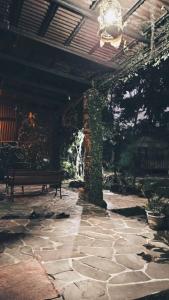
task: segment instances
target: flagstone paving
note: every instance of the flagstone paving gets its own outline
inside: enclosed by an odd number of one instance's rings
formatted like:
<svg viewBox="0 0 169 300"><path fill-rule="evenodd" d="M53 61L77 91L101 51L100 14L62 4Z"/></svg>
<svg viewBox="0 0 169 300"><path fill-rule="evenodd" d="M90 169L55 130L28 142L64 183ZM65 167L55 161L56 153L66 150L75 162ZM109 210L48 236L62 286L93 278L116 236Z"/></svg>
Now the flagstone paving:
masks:
<svg viewBox="0 0 169 300"><path fill-rule="evenodd" d="M32 258L38 260L48 274L50 279L59 291L61 296L57 299L74 300L117 300L136 299L162 290L169 289L169 246L155 239L156 232L151 230L146 223L144 216L138 216L128 217L115 213L111 211L107 212L102 209L78 200L78 194L72 191L63 189L63 199L57 198L53 199L53 193L43 196L38 196L30 201L28 197L17 199L12 208L13 213L15 213L15 206L24 207L24 212L28 206L30 210L34 207L41 207L41 211L54 209L55 215L51 215L51 218L43 217L36 219L19 218L11 219L0 219L0 266L6 266L16 264L23 261L27 261ZM118 208L118 202L119 196L109 193L108 197L108 201L112 203ZM128 197L126 203L120 202L120 206L126 207L131 205ZM142 205L143 199L137 199L137 205ZM63 213L70 215L67 219ZM62 218L57 218L59 212ZM52 204L52 209L50 206L50 201ZM11 208L8 207L8 213ZM131 202L133 203L133 196Z"/></svg>

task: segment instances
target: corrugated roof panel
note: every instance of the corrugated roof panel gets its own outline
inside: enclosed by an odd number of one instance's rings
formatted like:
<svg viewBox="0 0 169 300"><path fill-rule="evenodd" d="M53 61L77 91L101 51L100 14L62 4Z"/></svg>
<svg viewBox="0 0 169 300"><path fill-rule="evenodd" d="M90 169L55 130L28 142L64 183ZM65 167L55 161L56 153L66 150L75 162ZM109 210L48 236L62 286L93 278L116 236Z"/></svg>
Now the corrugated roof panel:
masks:
<svg viewBox="0 0 169 300"><path fill-rule="evenodd" d="M57 37L58 35L63 37L63 43L65 42L70 35L71 33L76 27L79 22L82 18L82 17L73 13L70 13L63 9L64 8L59 8L52 21L53 22L51 22L45 37L48 38L50 38L52 34L53 38L53 40L57 40Z"/></svg>
<svg viewBox="0 0 169 300"><path fill-rule="evenodd" d="M34 33L36 34L37 33L44 18L48 8L48 3L45 1L41 0L35 1L31 0L27 0L26 2L25 0L22 9L21 18L20 16L18 27L22 29L23 28L28 31L29 31L29 29ZM33 23L33 27L32 29L32 25Z"/></svg>

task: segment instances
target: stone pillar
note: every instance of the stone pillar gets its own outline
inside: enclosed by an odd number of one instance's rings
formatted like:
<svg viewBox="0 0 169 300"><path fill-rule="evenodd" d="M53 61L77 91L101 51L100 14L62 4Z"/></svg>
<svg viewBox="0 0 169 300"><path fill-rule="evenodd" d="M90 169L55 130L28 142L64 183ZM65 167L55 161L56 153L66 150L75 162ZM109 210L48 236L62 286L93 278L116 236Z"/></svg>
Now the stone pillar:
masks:
<svg viewBox="0 0 169 300"><path fill-rule="evenodd" d="M84 195L84 200L85 200L101 207L106 208L107 206L103 200L102 181L102 153L103 149L102 144L102 100L97 90L93 88L85 92L84 99L84 109L83 113L84 129L84 175L85 186Z"/></svg>

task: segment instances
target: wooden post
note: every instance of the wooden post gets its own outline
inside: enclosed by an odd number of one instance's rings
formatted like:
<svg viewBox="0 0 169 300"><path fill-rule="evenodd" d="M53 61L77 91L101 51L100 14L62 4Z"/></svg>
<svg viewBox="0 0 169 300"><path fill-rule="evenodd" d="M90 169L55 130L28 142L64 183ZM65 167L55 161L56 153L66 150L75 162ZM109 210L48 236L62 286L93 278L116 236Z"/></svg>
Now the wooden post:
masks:
<svg viewBox="0 0 169 300"><path fill-rule="evenodd" d="M51 122L50 120L51 125L51 129L49 134L50 138L50 165L51 169L55 170L59 170L60 168L60 151L62 140L62 131L61 122L61 118L58 117L54 111L52 114L51 112Z"/></svg>
<svg viewBox="0 0 169 300"><path fill-rule="evenodd" d="M102 100L99 96L97 89L92 88L85 93L84 98L84 107L83 115L84 127L84 149L85 153L84 162L85 167L84 172L85 187L84 196L84 200L85 200L101 207L106 208L107 206L103 200L102 183L102 153L103 149L102 144Z"/></svg>

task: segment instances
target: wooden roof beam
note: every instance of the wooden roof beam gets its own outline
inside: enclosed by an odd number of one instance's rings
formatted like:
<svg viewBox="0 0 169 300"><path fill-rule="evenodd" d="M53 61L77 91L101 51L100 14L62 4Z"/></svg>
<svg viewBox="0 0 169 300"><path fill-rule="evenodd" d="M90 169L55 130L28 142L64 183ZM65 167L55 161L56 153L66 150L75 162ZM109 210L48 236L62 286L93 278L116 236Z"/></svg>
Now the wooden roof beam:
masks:
<svg viewBox="0 0 169 300"><path fill-rule="evenodd" d="M22 92L17 90L17 88L9 87L4 87L0 96L0 100L2 97L2 100L6 102L9 101L14 101L14 103L19 102L23 103L24 102L33 103L37 103L40 105L48 107L57 107L57 112L59 112L59 108L60 106L58 102L56 102L48 97L39 96L26 93Z"/></svg>
<svg viewBox="0 0 169 300"><path fill-rule="evenodd" d="M94 53L100 46L100 42L98 41L91 49L89 52L90 55Z"/></svg>
<svg viewBox="0 0 169 300"><path fill-rule="evenodd" d="M121 49L120 52L117 53L117 54L112 57L112 61L114 61L119 58L119 57L125 53L125 49ZM130 42L127 46L127 48L131 49L130 48L137 42L135 41Z"/></svg>
<svg viewBox="0 0 169 300"><path fill-rule="evenodd" d="M115 70L119 70L119 65L115 63L105 62L107 61L101 61L94 57L92 57L88 54L84 53L79 50L79 51L72 49L58 43L45 39L44 38L37 35L35 35L27 31L22 30L22 31L14 27L12 27L8 30L12 33L18 36L21 36L29 39L33 41L38 42L68 53L78 56L86 60L90 61L94 63L105 67L108 69ZM88 82L87 80L68 74L65 74L60 72L60 75L58 71L50 70L52 69L46 68L41 66L41 68L45 68L46 70L44 71L47 71L56 75L60 76L64 77L67 75L67 77L72 77L68 79L71 79L83 83ZM4 24L0 23L0 29L5 30L7 29L2 25ZM28 63L29 67L31 64L32 63Z"/></svg>
<svg viewBox="0 0 169 300"><path fill-rule="evenodd" d="M0 53L0 59L5 60L16 63L20 64L27 67L31 68L54 75L62 78L65 79L71 80L85 85L88 86L92 85L91 84L90 81L88 81L84 79L70 74L55 70L52 70L52 69L45 66L44 66L37 64L29 62L28 62L25 60L15 57L13 57L9 55L3 54L5 53Z"/></svg>
<svg viewBox="0 0 169 300"><path fill-rule="evenodd" d="M1 78L6 79L12 80L13 82L20 83L23 85L27 86L44 91L45 92L54 93L52 94L58 95L56 94L62 95L67 97L72 96L77 96L77 93L73 93L69 91L67 91L64 87L64 89L53 87L49 85L40 84L40 83L33 82L29 80L18 77L8 74L6 74L1 71L0 74Z"/></svg>
<svg viewBox="0 0 169 300"><path fill-rule="evenodd" d="M87 10L74 4L69 1L59 0L46 0L49 2L55 2L60 6L68 10L81 16L87 17L88 18L92 20L93 20L93 18L97 19L97 15L89 10Z"/></svg>
<svg viewBox="0 0 169 300"><path fill-rule="evenodd" d="M134 39L138 41L139 42L141 42L145 44L150 44L150 40L148 39L143 35L139 34L139 37L138 34L134 31L130 30L126 28L124 28L123 33L124 35L129 36Z"/></svg>
<svg viewBox="0 0 169 300"><path fill-rule="evenodd" d="M42 22L38 33L40 36L44 36L46 33L49 27L49 26L53 19L58 9L59 5L56 1L51 1L51 3L49 4L47 12Z"/></svg>
<svg viewBox="0 0 169 300"><path fill-rule="evenodd" d="M67 39L64 44L65 46L69 46L71 43L71 42L78 33L85 22L85 17L82 17L82 18L71 33L69 37Z"/></svg>
<svg viewBox="0 0 169 300"><path fill-rule="evenodd" d="M123 22L124 22L137 10L140 6L144 4L145 0L138 0L127 12L123 17Z"/></svg>

